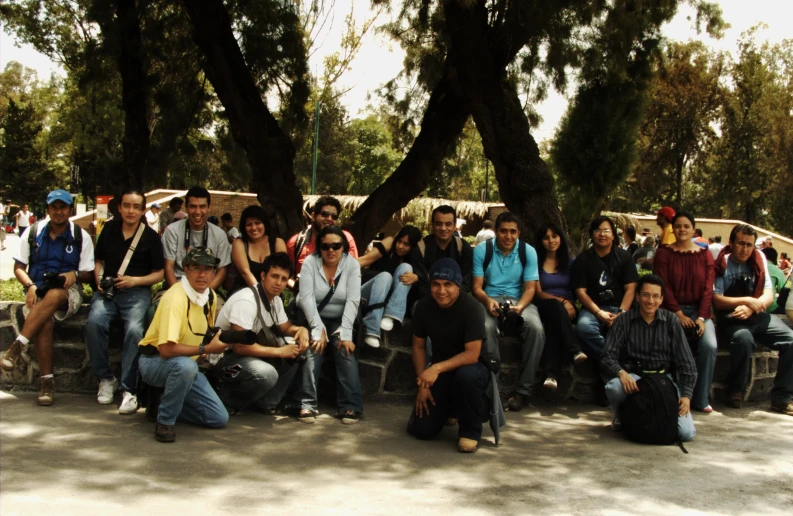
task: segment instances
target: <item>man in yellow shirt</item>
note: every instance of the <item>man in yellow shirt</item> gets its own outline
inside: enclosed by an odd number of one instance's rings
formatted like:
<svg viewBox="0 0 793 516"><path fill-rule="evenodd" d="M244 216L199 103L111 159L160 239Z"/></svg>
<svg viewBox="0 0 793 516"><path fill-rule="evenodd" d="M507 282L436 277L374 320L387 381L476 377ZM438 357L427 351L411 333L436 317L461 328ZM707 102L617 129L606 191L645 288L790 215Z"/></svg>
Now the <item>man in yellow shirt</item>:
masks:
<svg viewBox="0 0 793 516"><path fill-rule="evenodd" d="M668 245L673 244L676 240L674 235L671 221L675 217L676 213L672 207L668 206L665 206L656 212L657 218L657 224L661 229L661 245Z"/></svg>
<svg viewBox="0 0 793 516"><path fill-rule="evenodd" d="M139 371L144 382L152 386L164 388L156 414L155 439L161 442L173 442L175 438L174 425L177 418L199 425L215 428L223 428L228 420L228 412L204 375L199 372L196 362L199 355L222 353L230 346L221 342L218 334L207 345L203 344L204 336L214 324L216 312L216 296L209 286L215 274L219 261L208 247L192 248L181 262L185 272L181 280L172 286L161 299L153 320L140 344Z"/></svg>

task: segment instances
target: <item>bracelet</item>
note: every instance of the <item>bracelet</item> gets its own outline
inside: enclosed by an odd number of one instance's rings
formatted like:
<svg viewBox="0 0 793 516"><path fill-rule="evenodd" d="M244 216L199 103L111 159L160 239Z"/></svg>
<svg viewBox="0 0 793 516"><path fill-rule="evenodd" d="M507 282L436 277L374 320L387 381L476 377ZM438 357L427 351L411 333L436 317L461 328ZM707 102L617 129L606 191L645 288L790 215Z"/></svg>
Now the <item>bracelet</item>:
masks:
<svg viewBox="0 0 793 516"><path fill-rule="evenodd" d="M205 354L205 347L203 343L201 344L200 344L198 348L199 348L199 353L197 354L201 355Z"/></svg>
<svg viewBox="0 0 793 516"><path fill-rule="evenodd" d="M26 294L28 292L29 288L35 285L35 283L31 282L23 286L23 290L25 291Z"/></svg>

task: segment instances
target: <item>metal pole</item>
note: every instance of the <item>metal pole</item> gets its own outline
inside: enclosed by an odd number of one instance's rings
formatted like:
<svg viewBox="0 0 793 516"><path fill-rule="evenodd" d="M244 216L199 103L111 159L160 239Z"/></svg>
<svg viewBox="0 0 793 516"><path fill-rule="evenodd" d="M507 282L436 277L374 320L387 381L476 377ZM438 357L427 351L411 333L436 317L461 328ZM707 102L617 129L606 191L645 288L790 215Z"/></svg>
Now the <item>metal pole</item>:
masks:
<svg viewBox="0 0 793 516"><path fill-rule="evenodd" d="M311 190L311 194L314 195L316 191L316 180L317 158L318 150L319 128L319 122L321 102L317 102L315 117L315 132L314 139L313 158L312 181Z"/></svg>
<svg viewBox="0 0 793 516"><path fill-rule="evenodd" d="M489 190L488 186L489 172L489 162L486 158L486 168L485 189L485 202L489 202Z"/></svg>

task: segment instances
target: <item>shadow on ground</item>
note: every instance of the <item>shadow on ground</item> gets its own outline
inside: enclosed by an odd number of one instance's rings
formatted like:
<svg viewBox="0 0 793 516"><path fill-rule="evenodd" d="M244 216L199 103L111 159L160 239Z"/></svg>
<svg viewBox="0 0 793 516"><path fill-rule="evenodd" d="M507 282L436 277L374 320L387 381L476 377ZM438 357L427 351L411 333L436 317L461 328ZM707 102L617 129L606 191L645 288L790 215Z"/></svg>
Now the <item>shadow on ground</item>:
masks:
<svg viewBox="0 0 793 516"><path fill-rule="evenodd" d="M406 514L450 513L459 514L789 514L793 503L793 417L767 412L767 403L721 413L695 416L698 432L686 456L676 447L654 447L628 443L608 428L610 418L606 409L574 403L510 413L498 448L488 430L477 454L463 456L455 451L456 430L448 427L435 442L416 441L404 432L410 404L369 403L361 423L351 428L324 414L314 426L252 412L233 417L225 430L208 430L177 423L177 443L158 444L142 410L136 416L119 416L113 406L98 406L92 396L60 395L52 408L37 408L34 393L3 394L0 412L0 514L39 514L57 507L58 514L173 514L178 511L218 514L252 514L273 511L301 514L317 513Z"/></svg>

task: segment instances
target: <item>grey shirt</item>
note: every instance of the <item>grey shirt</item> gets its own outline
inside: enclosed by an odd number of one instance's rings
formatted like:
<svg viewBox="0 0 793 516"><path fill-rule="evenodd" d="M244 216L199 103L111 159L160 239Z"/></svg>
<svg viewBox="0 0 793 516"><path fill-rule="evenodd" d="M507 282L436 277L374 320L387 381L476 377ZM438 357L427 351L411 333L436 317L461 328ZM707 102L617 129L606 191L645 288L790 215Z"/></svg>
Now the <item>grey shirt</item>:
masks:
<svg viewBox="0 0 793 516"><path fill-rule="evenodd" d="M341 320L340 333L340 340L351 341L353 336L353 326L358 310L361 293L361 279L360 266L356 259L345 253L340 260L336 273L337 278L341 274L333 296L319 314L316 307L325 297L331 289L329 282L324 273L321 256L312 254L306 258L303 264L299 281L300 289L297 303L305 315L311 331L311 340L319 340L325 326L322 319Z"/></svg>
<svg viewBox="0 0 793 516"><path fill-rule="evenodd" d="M184 274L182 262L188 250L184 247L185 229L188 220L184 219L168 225L162 237L164 259L174 261L174 273L177 279L181 278ZM220 260L219 267L224 267L229 265L231 261L231 247L226 234L220 227L207 222L207 240L206 247L209 247ZM189 238L190 247L198 247L203 245L203 231L195 231L191 229Z"/></svg>

